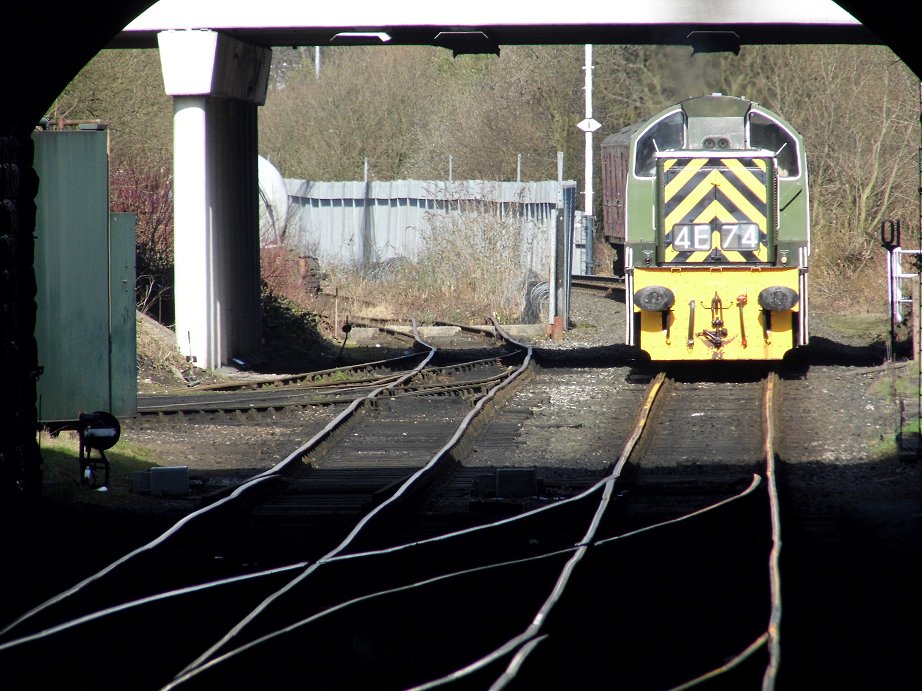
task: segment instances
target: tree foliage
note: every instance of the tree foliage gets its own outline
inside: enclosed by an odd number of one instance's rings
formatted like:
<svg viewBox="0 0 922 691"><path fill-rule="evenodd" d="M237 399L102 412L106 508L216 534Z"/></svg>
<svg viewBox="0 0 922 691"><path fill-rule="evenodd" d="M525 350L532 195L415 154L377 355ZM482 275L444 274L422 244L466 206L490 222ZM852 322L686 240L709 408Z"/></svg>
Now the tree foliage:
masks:
<svg viewBox="0 0 922 691"><path fill-rule="evenodd" d="M585 135L575 126L585 115L583 46L503 46L501 55L465 55L454 58L444 49L421 46L322 48L319 69L314 48L275 49L267 103L260 109L259 149L286 177L316 180L362 180L367 165L369 179L459 179L532 180L557 178L557 151L564 154L564 176L583 188ZM918 226L919 83L888 48L869 46L744 46L739 54L694 54L690 47L670 46L597 45L593 47L593 117L603 125L595 134L594 216L601 217L599 145L604 137L685 98L712 92L748 97L780 113L805 136L809 162L814 226L813 283L816 293L831 298L865 283L881 294L884 255L878 244L879 225L886 219L902 219L906 247ZM57 100L50 118L102 118L111 124L114 197L139 214L139 243L166 254L173 223L162 203L169 200L171 160L171 103L164 93L157 51L109 51L100 52Z"/></svg>
<svg viewBox="0 0 922 691"><path fill-rule="evenodd" d="M751 80L751 97L782 114L805 138L810 176L813 229L813 283L819 295L834 301L840 296L885 300L887 291L879 289L885 278L885 255L880 246L880 226L887 219L901 220L905 232L904 245L918 246L919 171L916 165L920 139L919 118L919 81L887 48L860 46L789 46L751 48L742 53L742 70Z"/></svg>
<svg viewBox="0 0 922 691"><path fill-rule="evenodd" d="M162 321L172 323L173 247L172 167L172 99L165 94L158 50L109 50L102 52L84 68L54 103L48 114L51 123L86 120L100 120L108 127L110 155L109 168L110 206L112 211L136 213L136 258L137 292L139 308Z"/></svg>

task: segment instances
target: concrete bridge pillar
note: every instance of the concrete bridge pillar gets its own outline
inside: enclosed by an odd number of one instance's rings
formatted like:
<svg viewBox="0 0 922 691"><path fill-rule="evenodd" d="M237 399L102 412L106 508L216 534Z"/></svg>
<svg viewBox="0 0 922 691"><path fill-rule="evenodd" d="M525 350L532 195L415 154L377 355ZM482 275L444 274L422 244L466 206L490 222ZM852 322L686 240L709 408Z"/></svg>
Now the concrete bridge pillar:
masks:
<svg viewBox="0 0 922 691"><path fill-rule="evenodd" d="M258 196L257 108L265 102L272 51L210 30L161 31L158 38L166 94L173 96L174 112L174 244L176 333L178 349L200 368L215 369L235 357L258 352L261 343Z"/></svg>

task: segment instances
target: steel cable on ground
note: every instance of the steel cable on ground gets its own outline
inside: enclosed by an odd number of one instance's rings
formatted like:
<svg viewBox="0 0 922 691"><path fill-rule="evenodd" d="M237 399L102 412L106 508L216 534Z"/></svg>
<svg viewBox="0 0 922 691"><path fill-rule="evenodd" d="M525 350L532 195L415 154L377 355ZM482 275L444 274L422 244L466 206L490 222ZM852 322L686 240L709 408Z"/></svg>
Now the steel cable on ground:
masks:
<svg viewBox="0 0 922 691"><path fill-rule="evenodd" d="M730 671L757 652L763 646L767 646L769 661L763 676L762 691L773 691L780 662L780 625L781 613L780 552L781 547L779 503L777 493L774 441L775 434L774 411L774 391L777 375L771 372L766 379L763 392L764 457L766 465L766 489L770 506L772 534L772 547L769 560L769 576L771 595L771 610L767 630L748 645L738 654L730 658L721 666L669 690L674 691L685 691ZM534 646L527 648L523 647L511 662L506 671L490 689L498 691L511 681ZM741 494L724 500L702 510L707 511L729 502L735 501L752 492L761 484L761 479L756 475L748 489ZM698 511L691 514L635 531L637 533L693 517L702 512ZM624 536L599 540L595 545L601 545ZM435 687L425 686L418 689Z"/></svg>
<svg viewBox="0 0 922 691"><path fill-rule="evenodd" d="M377 516L398 503L415 483L422 477L430 474L438 463L457 443L464 433L470 423L496 395L500 391L508 386L531 366L533 353L530 345L517 343L526 352L522 364L503 381L480 398L470 412L465 416L448 442L421 468L415 472L386 500L377 506L362 518L341 543L322 557L304 569L304 571L263 601L219 640L182 670L177 677L186 678L241 632L246 626L278 599L296 587L324 564L345 550L362 530ZM416 323L414 319L413 327L416 334ZM509 337L508 341L516 343Z"/></svg>
<svg viewBox="0 0 922 691"><path fill-rule="evenodd" d="M149 596L94 612L54 626L40 632L0 644L0 650L51 635L107 616L166 599L264 577L304 568L309 562L301 562L262 571L197 584ZM350 561L394 553L431 543L451 540L465 534L482 531L525 520L545 511L551 511L592 494L607 480L603 479L574 497L491 523L476 526L419 541L371 551L338 555L330 559L327 563ZM725 499L687 515L642 528L617 536L596 541L595 546L622 540L712 511L726 504L744 497L758 485L758 477L751 487L736 496ZM517 560L484 565L475 570L497 569L511 564L543 559L576 550L579 544L572 547ZM395 590L391 589L386 591L376 591L347 602L355 602L385 595ZM440 574L442 579L462 576L476 569ZM402 589L422 587L434 579L405 584ZM259 640L268 640L276 635L294 629L294 625L264 636ZM338 606L314 615L308 619L313 621L342 607ZM235 650L240 651L253 646L247 645ZM302 620L297 625L304 625L309 620ZM230 652L221 658L231 657Z"/></svg>
<svg viewBox="0 0 922 691"><path fill-rule="evenodd" d="M436 349L428 344L420 341L429 351L426 357L412 370L396 381L376 389L363 398L355 400L312 438L275 466L246 480L227 496L189 514L178 521L160 536L123 556L102 569L23 614L0 631L0 636L5 635L37 614L83 590L87 586L99 580L134 558L160 546L186 528L211 512L236 502L253 488L277 477L311 449L325 439L357 410L365 401L375 397L382 392L407 380L423 369L435 355Z"/></svg>
<svg viewBox="0 0 922 691"><path fill-rule="evenodd" d="M178 676L160 691L168 691L221 664L260 645L267 643L354 605L397 593L423 588L438 582L521 564L535 562L567 554L573 554L586 547L593 547L615 541L624 541L641 534L700 516L746 497L759 487L762 478L755 476L750 486L735 496L724 499L685 515L589 544L582 542L570 547L518 559L492 563L439 575L422 580L354 597L334 605L242 644L238 647L211 658L198 667ZM543 639L548 635L535 635L527 629L490 653L465 667L437 680L411 687L413 691L432 688L455 681L518 649L512 664L521 664L523 651L531 650L535 641ZM424 543L450 539L464 533L486 529L495 525L521 520L526 516L553 509L578 498L574 497L553 505L541 508L485 526L479 526L422 541L375 551L341 555L329 559L326 563L365 558L411 548ZM579 496L589 495L605 483L605 478ZM508 669L501 679L512 681Z"/></svg>
<svg viewBox="0 0 922 691"><path fill-rule="evenodd" d="M293 452L284 460L273 468L249 479L235 489L232 494L183 518L158 538L120 558L102 570L24 614L1 631L0 635L7 633L36 614L60 602L108 574L134 557L151 550L162 544L171 536L208 511L236 500L251 484L277 475L279 471L302 456L337 427L341 420L352 413L362 401L355 401L353 406L343 412L310 440ZM197 585L151 596L86 615L45 630L43 634L48 635L99 617L111 612L120 611L130 606L143 604L151 599L162 599L170 596L203 589L211 585L217 586L234 582L236 578L230 578ZM34 639L41 635L30 635L1 644L0 650ZM413 371L407 373L400 379L405 380L424 369L434 352L430 352L429 356ZM382 387L375 393L379 393L391 387Z"/></svg>

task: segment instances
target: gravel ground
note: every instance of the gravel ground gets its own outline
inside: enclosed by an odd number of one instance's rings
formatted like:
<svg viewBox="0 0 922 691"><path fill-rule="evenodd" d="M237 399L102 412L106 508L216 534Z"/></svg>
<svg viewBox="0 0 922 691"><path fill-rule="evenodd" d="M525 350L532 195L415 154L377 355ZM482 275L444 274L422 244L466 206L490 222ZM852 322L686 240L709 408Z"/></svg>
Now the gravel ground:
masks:
<svg viewBox="0 0 922 691"><path fill-rule="evenodd" d="M805 511L818 515L838 512L847 517L872 507L911 506L922 499L922 466L912 453L899 453L896 438L901 419L911 421L918 416L918 398L910 395L899 401L892 393L918 381L918 365L912 361L888 365L880 334L873 327L852 329L851 335L832 329L820 309L812 310L811 344L798 360L799 372L783 382L785 401L780 414L784 434L780 446L787 496ZM564 378L550 385L552 390L529 394L534 400L509 401L525 411L512 457L505 459L508 464L526 464L533 455L558 459L562 465L590 467L605 462L598 458L596 441L609 437L606 421L625 406L631 407L644 382L631 380L630 351L624 345L624 304L589 292L573 291L570 308L571 326L559 340L539 339L533 343L543 360L555 359L570 368L587 367L595 388L592 392ZM120 445L159 459L161 465L187 465L191 476L206 481L222 475L229 481L273 467L320 429L336 413L327 409L308 410L277 414L271 425L254 427L237 420L195 424L171 424L146 427L132 420L124 421ZM102 507L126 503L132 510L179 514L192 509L192 500L170 500L132 495L125 483L114 485L106 498L92 497L93 503ZM139 388L145 392L176 388L182 381L179 374L164 374L164 368L146 367L139 376ZM246 373L198 373L195 378L211 381ZM317 369L331 366L328 351L317 358ZM375 360L386 354L372 351Z"/></svg>
<svg viewBox="0 0 922 691"><path fill-rule="evenodd" d="M918 382L918 364L911 362L888 363L880 333L873 327L834 330L835 316L813 309L810 346L797 358L798 372L784 380L779 475L785 531L781 565L786 569L784 639L788 644L778 688L896 689L922 687L919 671L906 666L921 645L922 599L917 589L922 580L922 465L913 453L901 453L895 439L901 421L918 417L918 398L911 394L901 401L893 393ZM607 438L606 419L644 386L633 378L624 341L623 303L576 290L571 299L571 328L558 340L541 339L533 343L544 357L565 360L568 368L590 367L600 390L587 391L566 377L529 401L510 400L524 411L516 443L502 463L514 465L537 453L574 468L596 469L602 462L597 453L599 440ZM124 424L120 445L144 449L166 465L188 465L191 477L235 479L271 467L312 436L336 412L324 409L279 415L273 427L254 428L232 421L146 428L129 420ZM61 573L89 573L160 532L193 507L191 500L144 497L115 486L105 496L94 493L79 520L73 518L74 498L69 506L52 505L34 529L42 532L39 541L49 548L73 541L72 533L60 528L61 515L72 529L89 530L88 549L70 556L71 564L51 578L48 566L60 559L31 546L21 556L32 565L20 575L41 574L31 585L50 591L74 581ZM144 392L177 385L180 375L164 377L153 367L138 376ZM129 534L119 528L121 512L146 519L135 523ZM330 367L328 352L316 368ZM501 463L495 459L480 459L487 464ZM212 380L231 375L214 373Z"/></svg>
<svg viewBox="0 0 922 691"><path fill-rule="evenodd" d="M846 322L837 313L814 306L811 316L811 344L794 361L794 374L783 380L778 478L782 524L781 572L783 609L781 666L776 689L795 691L822 689L890 690L922 688L922 672L916 662L922 641L922 468L915 445L900 441L899 430L919 419L919 363L910 361L889 362L880 318ZM623 305L577 292L570 306L574 328L561 340L540 343L542 350L572 350L623 355Z"/></svg>

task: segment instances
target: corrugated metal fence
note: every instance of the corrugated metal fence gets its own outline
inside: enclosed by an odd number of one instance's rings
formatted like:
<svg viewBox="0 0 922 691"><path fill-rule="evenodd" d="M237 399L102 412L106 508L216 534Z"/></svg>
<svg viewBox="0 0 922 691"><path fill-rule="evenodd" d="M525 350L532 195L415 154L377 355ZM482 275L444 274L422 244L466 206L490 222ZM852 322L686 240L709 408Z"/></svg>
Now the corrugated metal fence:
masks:
<svg viewBox="0 0 922 691"><path fill-rule="evenodd" d="M425 248L425 238L437 216L452 214L487 214L522 226L522 271L546 277L549 269L549 249L560 211L571 228L576 201L576 183L572 181L504 182L486 181L419 181L415 180L322 182L285 179L290 205L285 231L285 244L301 254L315 257L322 263L356 266L369 266L400 257L417 260Z"/></svg>

